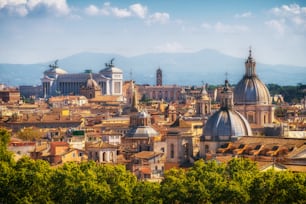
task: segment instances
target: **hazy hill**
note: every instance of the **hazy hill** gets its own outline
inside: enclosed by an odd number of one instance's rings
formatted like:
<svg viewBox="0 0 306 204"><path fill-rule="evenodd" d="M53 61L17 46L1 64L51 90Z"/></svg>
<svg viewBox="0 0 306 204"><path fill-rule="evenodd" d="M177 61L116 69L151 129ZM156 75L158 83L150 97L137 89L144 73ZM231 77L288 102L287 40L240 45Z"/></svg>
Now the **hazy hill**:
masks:
<svg viewBox="0 0 306 204"><path fill-rule="evenodd" d="M91 69L95 72L97 72L105 67L104 64L110 61L110 59L115 58L114 64L123 70L125 80L131 79L135 80L139 84L155 84L155 74L158 67L162 68L163 74L163 80L164 84L195 85L200 85L202 81L211 84L222 84L225 78L226 71L231 84L237 83L243 75L245 70L244 65L245 59L237 58L226 55L214 50L207 50L191 53L160 53L148 54L131 57L125 57L117 54L93 53L81 53L64 58L59 60L58 66L70 73L77 73L82 72L87 69ZM35 85L40 84L40 79L43 75L43 72L47 69L49 64L54 62L47 62L40 64L0 64L0 83L5 83L11 85ZM286 65L270 65L257 63L257 72L261 80L265 83L274 83L282 85L295 85L298 83L306 83L306 67L301 67Z"/></svg>

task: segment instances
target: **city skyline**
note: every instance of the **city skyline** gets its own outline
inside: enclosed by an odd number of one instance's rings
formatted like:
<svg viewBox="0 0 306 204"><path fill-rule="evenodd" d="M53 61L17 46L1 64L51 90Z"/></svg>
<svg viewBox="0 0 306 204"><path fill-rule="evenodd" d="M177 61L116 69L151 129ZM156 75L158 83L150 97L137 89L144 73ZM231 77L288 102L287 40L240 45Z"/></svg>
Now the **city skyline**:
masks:
<svg viewBox="0 0 306 204"><path fill-rule="evenodd" d="M174 3L170 1L99 1L33 0L25 1L9 0L0 2L0 41L1 45L0 52L0 63L36 63L59 59L81 52L115 53L126 56L134 56L148 53L179 52L193 52L204 49L214 49L231 56L245 58L246 51L251 45L256 54L256 59L260 62L271 64L284 64L302 66L306 67L306 60L303 55L306 51L306 3L302 1L258 1L254 2L246 1L195 1L188 3L179 0Z"/></svg>

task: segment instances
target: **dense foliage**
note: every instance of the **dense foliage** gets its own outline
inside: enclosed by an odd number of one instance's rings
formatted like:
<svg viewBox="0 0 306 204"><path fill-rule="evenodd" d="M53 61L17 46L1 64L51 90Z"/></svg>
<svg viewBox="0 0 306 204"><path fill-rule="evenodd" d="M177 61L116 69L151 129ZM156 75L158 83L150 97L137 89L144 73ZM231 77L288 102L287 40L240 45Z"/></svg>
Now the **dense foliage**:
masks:
<svg viewBox="0 0 306 204"><path fill-rule="evenodd" d="M20 130L17 134L17 137L25 141L35 141L36 139L40 139L43 135L43 133L37 128L32 127L30 128L24 128Z"/></svg>
<svg viewBox="0 0 306 204"><path fill-rule="evenodd" d="M256 167L255 163L249 160L239 159L233 159L227 165L218 163L215 161L205 162L202 160L197 161L194 166L186 171L181 169L172 169L166 172L164 180L160 183L152 182L137 181L135 176L125 170L124 166L116 165L103 165L92 162L76 163L68 163L56 168L50 167L47 162L39 160L35 161L29 158L25 157L16 162L13 161L11 153L6 150L6 146L9 140L9 134L4 130L0 130L0 160L0 203L137 203L235 203L305 203L306 199L306 175L301 173L266 171L268 172L259 172Z"/></svg>
<svg viewBox="0 0 306 204"><path fill-rule="evenodd" d="M271 96L278 95L280 94L281 95L284 97L284 101L290 103L294 104L299 103L301 99L305 96L306 84L298 84L295 86L282 86L275 84L268 84L267 87L269 90Z"/></svg>

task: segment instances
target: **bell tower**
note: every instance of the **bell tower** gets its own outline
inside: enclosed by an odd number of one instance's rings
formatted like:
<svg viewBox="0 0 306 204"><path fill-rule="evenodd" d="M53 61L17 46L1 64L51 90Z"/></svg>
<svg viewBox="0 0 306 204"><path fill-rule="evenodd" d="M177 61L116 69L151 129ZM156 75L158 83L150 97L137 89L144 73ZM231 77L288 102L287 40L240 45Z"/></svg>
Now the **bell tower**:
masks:
<svg viewBox="0 0 306 204"><path fill-rule="evenodd" d="M162 71L159 67L156 72L156 86L162 86Z"/></svg>

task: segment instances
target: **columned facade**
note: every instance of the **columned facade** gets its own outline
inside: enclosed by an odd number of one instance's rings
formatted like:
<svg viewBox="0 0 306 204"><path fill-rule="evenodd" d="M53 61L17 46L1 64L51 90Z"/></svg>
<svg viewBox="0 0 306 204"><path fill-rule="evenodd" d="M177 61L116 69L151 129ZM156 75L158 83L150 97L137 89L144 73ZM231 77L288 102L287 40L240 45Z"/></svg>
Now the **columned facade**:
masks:
<svg viewBox="0 0 306 204"><path fill-rule="evenodd" d="M50 69L46 70L42 79L41 78L43 89L43 95L46 99L52 96L65 95L81 95L81 88L86 86L90 74L92 78L100 87L101 95L114 95L118 96L122 95L123 75L123 71L113 65L113 60L109 64L107 63L105 64L106 68L102 70L98 73L91 73L90 69L83 73L79 73L69 74L65 71L59 68L56 62L54 65L50 65Z"/></svg>

